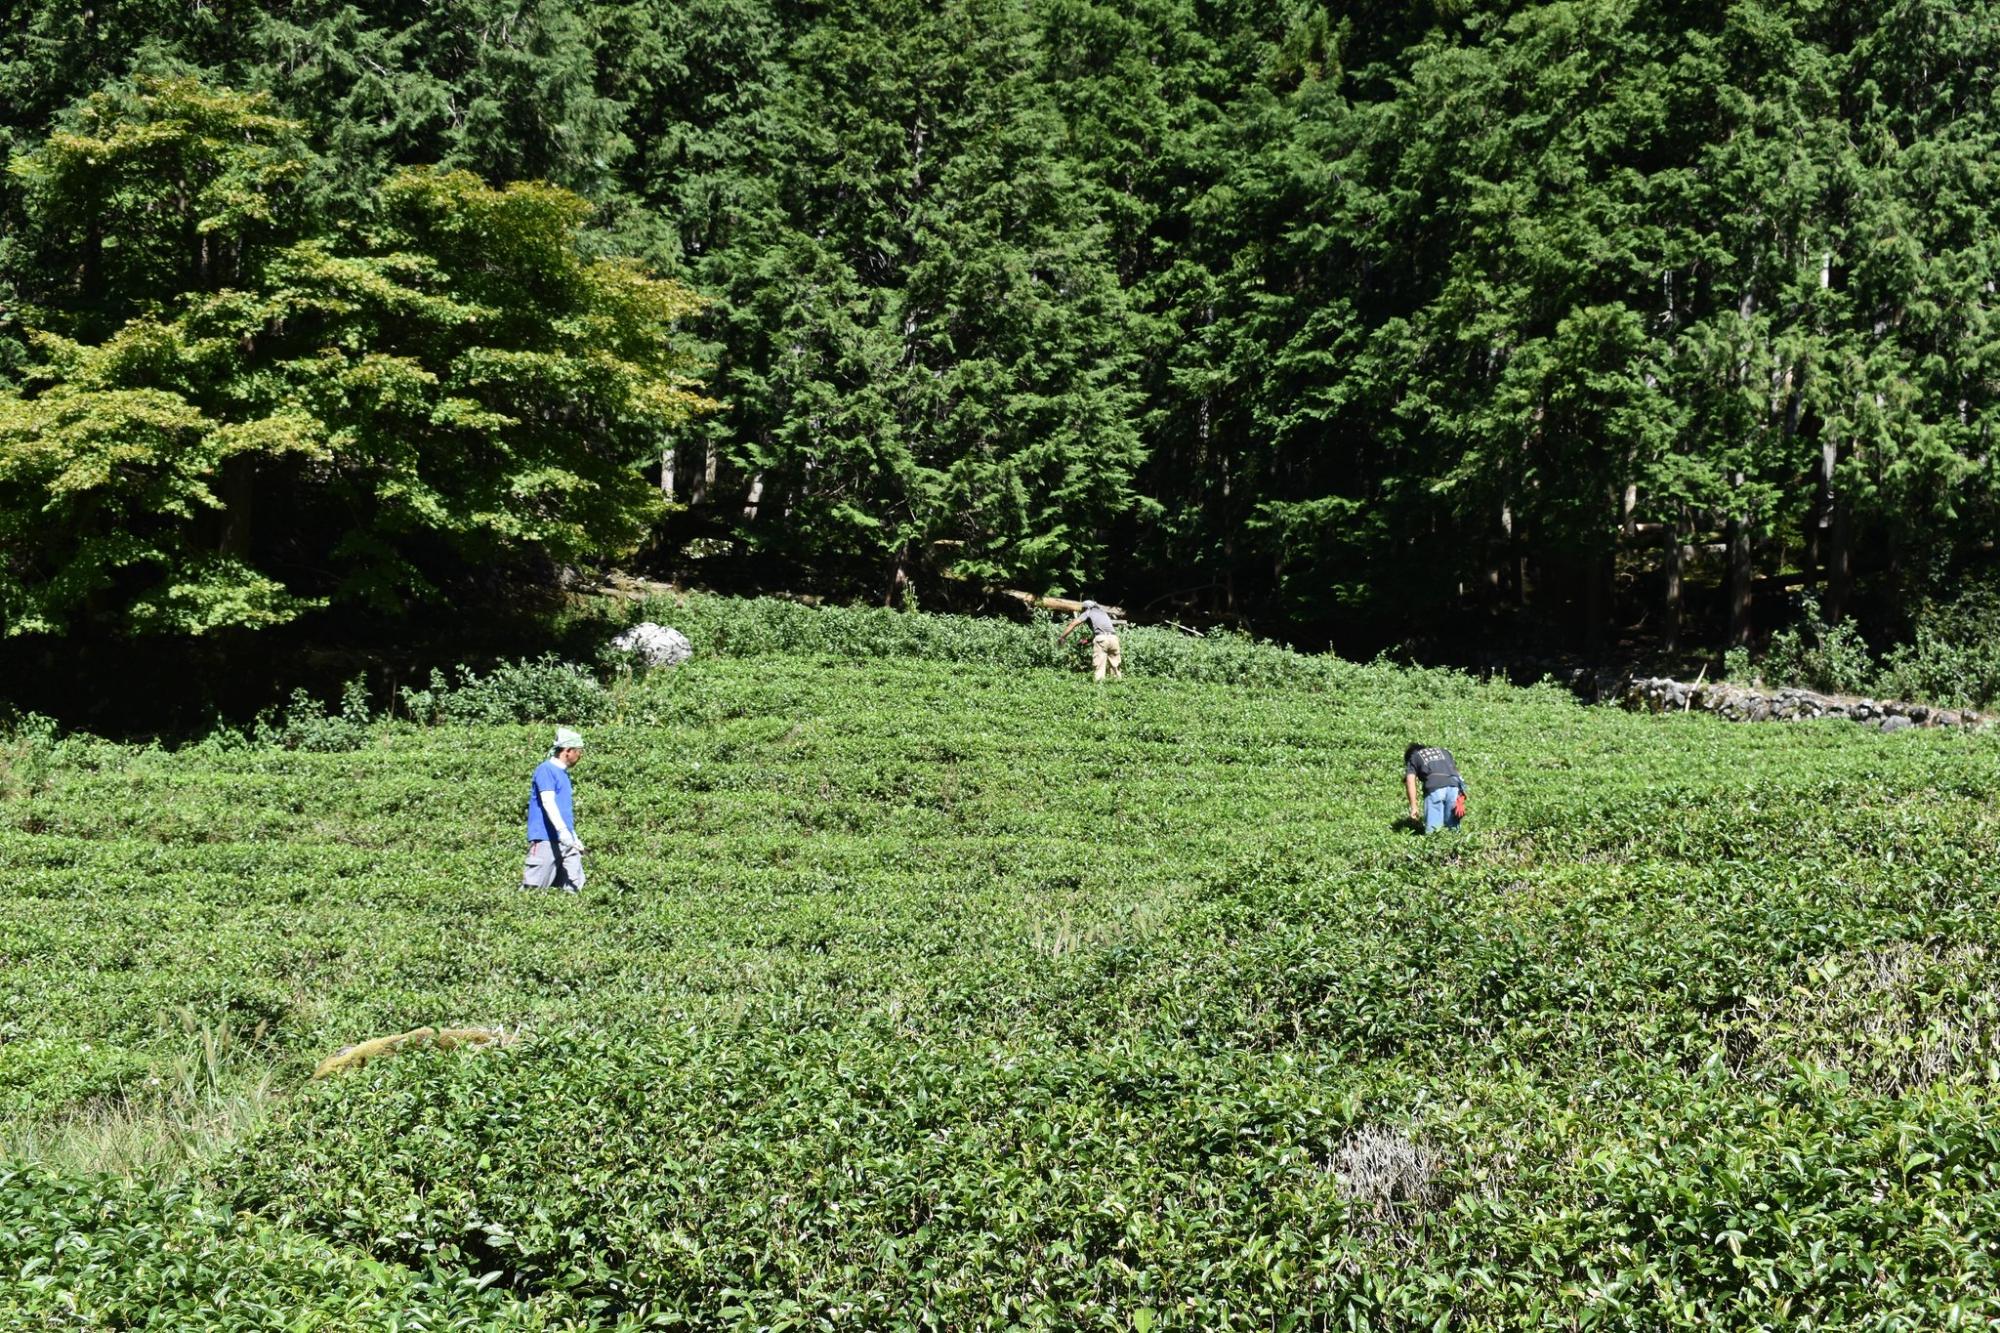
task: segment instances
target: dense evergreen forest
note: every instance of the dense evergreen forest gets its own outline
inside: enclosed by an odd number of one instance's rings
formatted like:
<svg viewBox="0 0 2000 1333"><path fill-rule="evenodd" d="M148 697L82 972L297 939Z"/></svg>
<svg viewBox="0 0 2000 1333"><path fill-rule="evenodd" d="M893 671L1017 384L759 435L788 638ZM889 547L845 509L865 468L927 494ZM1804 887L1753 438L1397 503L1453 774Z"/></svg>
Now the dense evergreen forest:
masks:
<svg viewBox="0 0 2000 1333"><path fill-rule="evenodd" d="M1343 650L1496 636L1589 651L1639 639L1666 650L1752 641L1814 594L1827 621L1865 611L1879 643L1983 569L1995 535L2000 16L1985 0L1317 4L1295 0L268 0L20 0L0 32L0 383L0 613L10 634L234 631L344 607L396 611L462 592L469 572L609 560L728 582L963 607L992 587L1095 593L1148 617L1224 621Z"/></svg>

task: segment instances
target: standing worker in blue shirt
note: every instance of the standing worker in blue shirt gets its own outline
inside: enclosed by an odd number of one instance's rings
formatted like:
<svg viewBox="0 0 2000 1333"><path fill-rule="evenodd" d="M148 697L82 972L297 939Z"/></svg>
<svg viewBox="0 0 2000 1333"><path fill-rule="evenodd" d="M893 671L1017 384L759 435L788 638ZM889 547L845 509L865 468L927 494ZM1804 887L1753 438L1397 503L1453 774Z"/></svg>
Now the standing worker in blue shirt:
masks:
<svg viewBox="0 0 2000 1333"><path fill-rule="evenodd" d="M523 875L523 888L559 888L574 894L586 882L582 864L583 846L576 835L570 772L582 757L584 742L580 734L569 728L557 728L550 754L534 771L527 811L528 850Z"/></svg>
<svg viewBox="0 0 2000 1333"><path fill-rule="evenodd" d="M1413 743L1405 749L1405 787L1409 802L1409 818L1422 824L1426 834L1442 828L1455 829L1459 826L1464 782L1449 751L1439 747L1428 747Z"/></svg>

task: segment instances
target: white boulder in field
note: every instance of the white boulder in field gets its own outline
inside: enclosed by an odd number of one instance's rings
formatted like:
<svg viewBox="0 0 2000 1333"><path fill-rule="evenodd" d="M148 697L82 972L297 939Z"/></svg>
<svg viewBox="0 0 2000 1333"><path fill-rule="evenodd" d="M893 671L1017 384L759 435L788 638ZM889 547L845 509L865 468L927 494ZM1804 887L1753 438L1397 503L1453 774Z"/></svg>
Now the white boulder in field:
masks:
<svg viewBox="0 0 2000 1333"><path fill-rule="evenodd" d="M693 650L687 637L677 630L651 622L641 622L612 639L611 647L634 658L639 663L648 667L675 666L691 658Z"/></svg>

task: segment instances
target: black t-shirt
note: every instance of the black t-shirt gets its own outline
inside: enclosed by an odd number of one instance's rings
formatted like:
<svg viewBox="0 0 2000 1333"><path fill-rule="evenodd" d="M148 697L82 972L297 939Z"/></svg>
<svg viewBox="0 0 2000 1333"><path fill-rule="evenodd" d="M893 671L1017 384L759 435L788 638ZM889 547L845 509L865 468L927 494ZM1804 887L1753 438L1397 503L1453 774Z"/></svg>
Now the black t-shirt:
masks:
<svg viewBox="0 0 2000 1333"><path fill-rule="evenodd" d="M1406 761L1406 774L1418 776L1426 792L1446 787L1462 787L1463 783L1451 754L1448 750L1436 747L1427 747L1419 750Z"/></svg>

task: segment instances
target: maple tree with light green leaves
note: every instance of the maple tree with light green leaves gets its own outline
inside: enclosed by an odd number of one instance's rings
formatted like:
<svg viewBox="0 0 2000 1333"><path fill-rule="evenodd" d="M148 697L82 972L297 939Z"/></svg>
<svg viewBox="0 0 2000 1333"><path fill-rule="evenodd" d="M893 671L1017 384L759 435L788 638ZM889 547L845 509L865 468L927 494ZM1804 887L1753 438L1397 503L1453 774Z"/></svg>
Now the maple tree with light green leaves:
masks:
<svg viewBox="0 0 2000 1333"><path fill-rule="evenodd" d="M268 99L183 80L142 81L130 95L94 97L73 125L13 162L52 261L73 266L68 302L28 311L39 360L0 405L0 606L9 632L60 630L97 621L128 630L190 632L279 624L331 599L395 606L427 589L421 549L437 543L467 562L538 549L559 560L630 549L660 514L660 496L632 466L663 434L709 406L672 331L701 305L686 288L582 245L591 205L556 186L522 182L495 189L465 171L403 170L383 181L369 219L331 226L312 213L304 183L317 164L296 123L270 113Z"/></svg>

